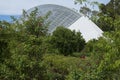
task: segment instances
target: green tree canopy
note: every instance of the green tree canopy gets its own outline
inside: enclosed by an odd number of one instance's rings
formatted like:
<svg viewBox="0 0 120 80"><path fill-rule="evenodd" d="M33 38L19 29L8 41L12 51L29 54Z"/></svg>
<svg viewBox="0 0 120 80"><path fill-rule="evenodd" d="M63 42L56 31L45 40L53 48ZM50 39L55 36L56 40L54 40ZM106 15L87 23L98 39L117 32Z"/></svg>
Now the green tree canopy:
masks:
<svg viewBox="0 0 120 80"><path fill-rule="evenodd" d="M44 78L43 76L45 72L44 67L41 66L41 62L44 50L43 52L42 47L42 37L47 35L47 28L48 24L46 23L45 22L46 16L42 17L36 18L37 14L37 9L28 14L24 11L23 16L18 20L14 19L14 22L10 24L4 22L4 25L2 22L0 25L2 25L2 29L0 26L0 79L3 80L17 80L15 79L22 80L27 80L25 79L31 80L29 79L36 80L40 80L40 79L44 80L45 76Z"/></svg>
<svg viewBox="0 0 120 80"><path fill-rule="evenodd" d="M82 36L81 37L81 33L79 32L72 31L66 28L62 27L59 27L53 32L51 41L55 48L57 48L60 52L60 53L65 55L69 55L76 51L78 51L78 52L82 50L84 48L85 42Z"/></svg>

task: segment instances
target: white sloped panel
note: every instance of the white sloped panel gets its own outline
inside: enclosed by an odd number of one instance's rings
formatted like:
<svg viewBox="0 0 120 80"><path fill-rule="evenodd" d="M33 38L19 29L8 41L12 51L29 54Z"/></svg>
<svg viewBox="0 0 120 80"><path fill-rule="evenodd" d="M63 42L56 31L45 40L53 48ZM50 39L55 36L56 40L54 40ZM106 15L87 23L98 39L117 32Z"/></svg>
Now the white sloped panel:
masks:
<svg viewBox="0 0 120 80"><path fill-rule="evenodd" d="M68 28L72 30L79 31L80 31L83 37L86 41L87 42L92 39L98 39L98 37L102 36L103 31L95 24L87 17L83 16L81 17L75 22L70 26Z"/></svg>

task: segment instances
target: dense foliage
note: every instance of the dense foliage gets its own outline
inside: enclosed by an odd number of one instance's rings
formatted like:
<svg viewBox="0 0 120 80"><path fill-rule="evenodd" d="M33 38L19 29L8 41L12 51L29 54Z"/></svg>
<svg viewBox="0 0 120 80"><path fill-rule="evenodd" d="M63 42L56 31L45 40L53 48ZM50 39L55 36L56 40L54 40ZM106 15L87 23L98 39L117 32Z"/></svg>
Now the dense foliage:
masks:
<svg viewBox="0 0 120 80"><path fill-rule="evenodd" d="M46 80L47 78L46 76L48 75L46 71L47 71L47 66L43 64L42 63L44 59L43 60L43 55L47 53L49 53L56 52L52 50L57 50L55 47L53 48L54 45L50 43L59 39L53 39L53 38L56 34L55 35L55 31L52 36L50 34L50 37L47 33L49 22L48 23L45 21L49 15L49 13L42 17L36 18L37 14L37 9L28 14L24 11L23 12L23 16L18 20L17 20L13 18L13 23L9 23L4 21L0 21L0 79L5 80L17 80L15 79L21 80L25 79L40 80ZM70 52L71 55L71 51L68 50L74 49L71 46L74 45L76 46L74 48L76 47L79 52L82 48L78 47L81 45L78 46L74 44L76 44L77 42L76 41L80 42L82 40L81 46L84 47L84 43L85 43L80 33L74 33L70 30L65 28L62 28L63 31L56 35L62 35L60 34L62 33L64 34L60 37L65 40L66 40L67 43L63 43L65 42L63 41L59 44L64 44L62 45L66 46L67 44L68 47L63 47L63 49L61 45L60 49L61 47L64 51L65 56L66 55L65 53L69 54L69 52ZM63 52L59 51L57 52L63 54L61 53ZM74 41L75 39L75 42L72 42L72 39ZM65 33L65 35L67 36L63 37ZM68 45L70 43L71 47ZM71 39L70 42L69 41L69 39ZM66 51L70 51L68 52Z"/></svg>
<svg viewBox="0 0 120 80"><path fill-rule="evenodd" d="M100 9L101 13L100 11L99 16L101 18L99 18L97 23L102 30L105 31L110 31L108 32L113 31L115 30L115 25L114 24L116 19L119 19L120 13L120 9L119 11L120 6L119 2L120 4L120 1L118 0L111 0L108 4L104 5L106 4L102 4L100 5Z"/></svg>
<svg viewBox="0 0 120 80"><path fill-rule="evenodd" d="M28 14L24 11L22 17L18 20L17 20L13 18L14 22L13 23L9 23L4 21L0 21L0 80L119 80L120 78L120 24L120 10L119 12L120 5L120 1L118 0L110 0L110 1L107 5L102 4L99 6L100 10L99 15L96 16L97 18L96 22L98 26L99 26L105 31L102 37L97 40L92 40L86 43L82 37L80 32L75 32L63 27L59 27L54 31L52 35L48 35L47 33L49 22L44 21L50 16L49 12L44 16L42 16L38 18L36 18L37 14L37 9ZM87 0L76 0L76 1L82 3L80 2L89 1Z"/></svg>
<svg viewBox="0 0 120 80"><path fill-rule="evenodd" d="M56 48L57 48L61 54L66 55L64 56L69 55L70 55L74 52L79 52L84 48L85 42L82 36L81 37L81 33L79 32L72 31L66 28L62 27L58 27L53 33L52 35L51 42L55 49Z"/></svg>
<svg viewBox="0 0 120 80"><path fill-rule="evenodd" d="M14 80L19 79L17 80L28 79L35 79L39 80L40 79L44 79L43 74L44 76L44 69L41 65L40 63L42 59L43 51L41 47L42 41L42 36L45 36L47 32L46 24L44 24L45 17L36 18L37 12L37 10L36 10L28 14L26 12L22 13L24 14L24 18L22 18L19 20L14 20L14 23L12 23L8 25L7 23L2 23L1 21L0 38L0 47L1 45L0 52L0 79L5 80Z"/></svg>

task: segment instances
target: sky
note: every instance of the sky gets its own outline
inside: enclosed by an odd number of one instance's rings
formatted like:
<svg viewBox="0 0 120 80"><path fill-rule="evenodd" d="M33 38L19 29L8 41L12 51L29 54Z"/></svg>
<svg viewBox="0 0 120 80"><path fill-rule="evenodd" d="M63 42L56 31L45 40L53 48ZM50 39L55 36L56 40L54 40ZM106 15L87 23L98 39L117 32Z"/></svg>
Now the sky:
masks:
<svg viewBox="0 0 120 80"><path fill-rule="evenodd" d="M22 13L23 8L25 10L27 10L33 7L44 4L55 4L62 5L67 7L76 9L77 11L79 9L79 5L75 5L73 0L0 0L0 14L5 15L21 15ZM95 0L98 1L101 3L105 3L105 4L109 2L111 0Z"/></svg>

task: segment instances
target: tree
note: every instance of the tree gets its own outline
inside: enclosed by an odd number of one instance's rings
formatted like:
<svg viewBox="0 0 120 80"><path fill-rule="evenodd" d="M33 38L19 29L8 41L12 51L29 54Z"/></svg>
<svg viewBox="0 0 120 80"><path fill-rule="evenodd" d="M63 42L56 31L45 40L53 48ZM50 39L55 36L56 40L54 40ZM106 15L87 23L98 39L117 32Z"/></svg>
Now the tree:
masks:
<svg viewBox="0 0 120 80"><path fill-rule="evenodd" d="M62 54L66 55L70 55L74 52L76 51L80 51L84 48L85 42L81 35L81 33L79 32L72 31L66 28L62 27L59 27L53 32L51 42L55 49L56 47L60 52Z"/></svg>
<svg viewBox="0 0 120 80"><path fill-rule="evenodd" d="M17 79L21 80L28 79L38 80L40 79L44 80L45 77L43 77L45 72L44 68L41 64L41 62L43 54L42 45L41 47L42 41L42 37L47 35L47 22L46 25L44 21L47 17L46 16L44 17L36 18L37 14L37 8L34 12L33 10L30 14L27 14L25 11L22 18L21 16L21 19L17 20L15 18L14 22L9 25L5 24L0 24L6 26L0 30L0 45L2 46L0 49L1 53L0 54L0 60L5 61L2 63L0 63L0 79L5 80L10 80ZM6 58L6 56L9 56L9 58ZM8 55L9 54L11 55Z"/></svg>
<svg viewBox="0 0 120 80"><path fill-rule="evenodd" d="M101 27L102 25L102 29L107 32L104 33L104 38L100 38L99 40L94 41L94 40L87 43L86 47L84 48L87 49L89 53L91 53L90 59L91 59L93 64L89 70L88 68L86 72L82 74L82 78L78 78L81 80L83 79L88 80L105 80L103 79L110 80L116 80L120 79L119 74L120 76L120 56L119 51L120 53L120 49L119 45L120 47L119 41L120 43L120 27L119 29L120 21L119 9L120 7L119 5L120 1L118 0L109 0L111 1L107 4L106 5L102 4L100 5L101 13L99 14L98 23L96 24ZM78 75L80 74L82 73L78 73Z"/></svg>
<svg viewBox="0 0 120 80"><path fill-rule="evenodd" d="M81 7L80 9L80 13L84 14L86 16L90 16L91 14L90 15L91 11L88 7Z"/></svg>
<svg viewBox="0 0 120 80"><path fill-rule="evenodd" d="M45 36L47 34L48 28L47 28L49 24L50 23L45 22L45 21L48 17L50 14L50 12L46 13L46 15L45 16L41 16L37 17L38 13L37 11L39 10L37 8L29 14L26 13L28 12L23 11L23 20L21 17L21 23L25 25L21 25L24 27L22 28L26 28L25 29L27 33L27 34L31 35L35 35L36 37Z"/></svg>
<svg viewBox="0 0 120 80"><path fill-rule="evenodd" d="M120 11L119 9L120 7L120 3L119 5L120 1L118 0L109 0L111 1L107 4L106 5L102 4L100 6L100 8L99 6L101 13L100 11L99 18L97 24L103 31L110 31L108 32L113 31L115 30L115 27L113 23L116 23L114 22L116 18L117 19L120 14L119 15Z"/></svg>
<svg viewBox="0 0 120 80"><path fill-rule="evenodd" d="M120 43L119 45L120 37L119 39L120 35L120 28L119 27L120 23L120 19L119 21L120 17L119 15L119 17L115 19L114 23L113 23L115 27L115 31L111 33L108 33L107 36L109 39L107 39L109 44L106 45L109 49L104 56L104 58L101 62L98 68L97 67L98 72L98 76L102 79L105 78L109 80L114 80L112 79L118 80L120 77L119 78L120 72L120 53L119 55L120 49Z"/></svg>
<svg viewBox="0 0 120 80"><path fill-rule="evenodd" d="M98 19L98 15L96 15L100 12L96 10L95 11L95 7L99 7L97 6L100 5L97 1L83 0L76 0L74 1L76 5L77 4L79 3L80 5L80 11L79 9L80 13L84 14L84 16L86 16L90 18L90 19L96 23L97 19Z"/></svg>

